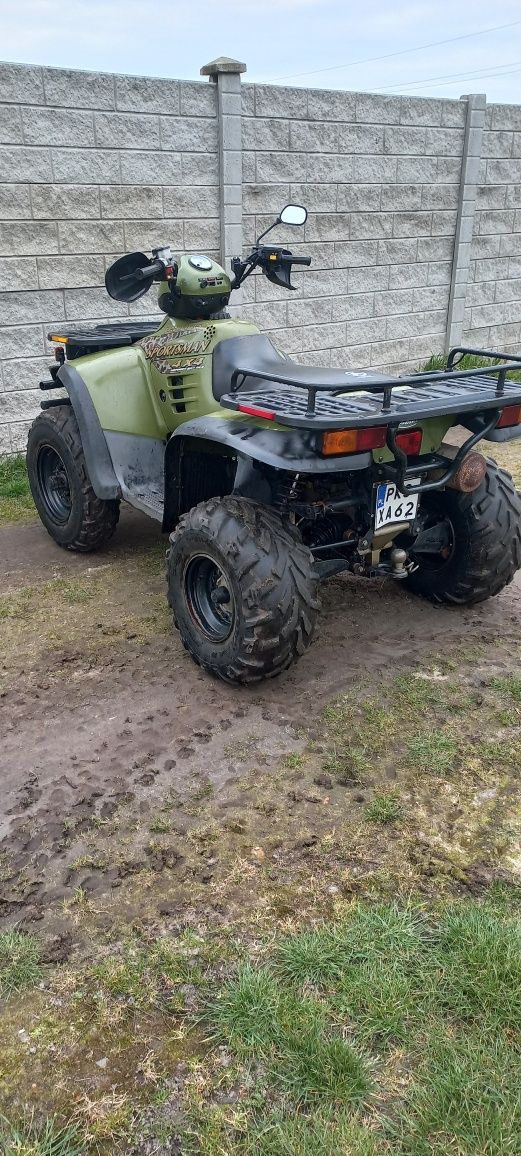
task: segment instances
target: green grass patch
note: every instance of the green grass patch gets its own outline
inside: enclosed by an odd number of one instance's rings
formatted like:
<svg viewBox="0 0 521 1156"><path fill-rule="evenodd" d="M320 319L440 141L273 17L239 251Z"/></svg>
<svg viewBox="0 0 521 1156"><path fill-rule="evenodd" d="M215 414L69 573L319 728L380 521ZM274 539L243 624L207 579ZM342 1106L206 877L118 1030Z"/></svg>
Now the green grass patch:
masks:
<svg viewBox="0 0 521 1156"><path fill-rule="evenodd" d="M419 770L441 775L451 770L457 755L458 747L456 740L442 729L438 729L414 735L407 741L407 753L409 761Z"/></svg>
<svg viewBox="0 0 521 1156"><path fill-rule="evenodd" d="M385 824L397 821L402 816L402 806L395 792L381 792L375 794L372 799L365 808L365 815L368 820L375 823Z"/></svg>
<svg viewBox="0 0 521 1156"><path fill-rule="evenodd" d="M465 354L453 368L455 371L462 370L469 370L483 368L490 366L499 366L501 361L472 354ZM433 354L423 366L420 372L433 372L445 370L447 366L447 357L443 354ZM509 371L507 377L513 380L521 380L521 366L520 369Z"/></svg>
<svg viewBox="0 0 521 1156"><path fill-rule="evenodd" d="M245 1156L340 1156L345 1153L351 1156L376 1156L378 1150L372 1137L365 1127L342 1108L333 1112L318 1111L307 1117L285 1114L281 1110L270 1113L257 1125L253 1127L244 1150Z"/></svg>
<svg viewBox="0 0 521 1156"><path fill-rule="evenodd" d="M119 954L105 958L92 969L92 978L96 981L97 989L96 995L103 1005L106 997L124 998L134 1007L142 1009L158 1008L162 1010L175 1010L178 1004L182 1006L183 1000L178 998L179 989L185 984L201 986L204 976L203 966L199 957L202 945L198 937L186 932L176 940L165 937L148 946L137 941L124 944Z"/></svg>
<svg viewBox="0 0 521 1156"><path fill-rule="evenodd" d="M511 674L505 676L497 677L493 679L491 684L493 688L513 699L516 704L521 704L521 677Z"/></svg>
<svg viewBox="0 0 521 1156"><path fill-rule="evenodd" d="M43 1124L38 1124L30 1117L19 1125L9 1124L7 1120L0 1119L0 1150L8 1156L85 1156L86 1148L79 1128L73 1124L62 1126L53 1118L49 1118Z"/></svg>
<svg viewBox="0 0 521 1156"><path fill-rule="evenodd" d="M381 765L399 763L405 768L439 774L450 772L464 743L460 716L468 711L472 704L466 687L435 670L426 677L407 675L397 677L384 688L380 688L377 696L361 700L353 694L342 697L324 711L324 734L327 748L322 766L341 783L363 783L372 776L375 763ZM446 721L438 727L433 726L433 720L439 715Z"/></svg>
<svg viewBox="0 0 521 1156"><path fill-rule="evenodd" d="M449 904L435 916L411 905L355 906L345 919L278 940L260 965L244 964L209 1002L205 1015L211 1040L227 1057L225 1068L213 1062L214 1050L200 1066L187 1092L187 1151L212 1156L229 1151L241 1156L338 1156L381 1156L392 1151L400 1156L478 1156L506 1156L521 1151L521 919L501 914L496 902ZM238 1108L224 1111L216 1105L228 1087L234 1089Z"/></svg>
<svg viewBox="0 0 521 1156"><path fill-rule="evenodd" d="M26 467L25 457L21 454L13 456L0 457L0 523L7 522L25 521L34 517L36 513L30 490Z"/></svg>
<svg viewBox="0 0 521 1156"><path fill-rule="evenodd" d="M37 940L27 934L16 931L8 930L0 934L0 997L5 997L35 985L41 979L42 971L40 962L41 954L40 946Z"/></svg>
<svg viewBox="0 0 521 1156"><path fill-rule="evenodd" d="M409 1104L401 1106L399 1126L393 1131L398 1142L396 1151L414 1156L450 1156L453 1152L461 1156L507 1156L521 1151L521 1062L519 1052L504 1036L492 1036L476 1027L471 1030L454 1031L439 1025L431 1030L425 1052L416 1055L419 1068L411 1090Z"/></svg>

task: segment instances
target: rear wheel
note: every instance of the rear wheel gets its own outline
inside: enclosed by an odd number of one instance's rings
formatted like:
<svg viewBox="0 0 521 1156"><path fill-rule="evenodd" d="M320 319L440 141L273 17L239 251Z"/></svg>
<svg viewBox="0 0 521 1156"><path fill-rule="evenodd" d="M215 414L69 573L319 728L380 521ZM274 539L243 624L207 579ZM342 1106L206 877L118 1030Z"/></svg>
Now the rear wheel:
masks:
<svg viewBox="0 0 521 1156"><path fill-rule="evenodd" d="M426 494L421 501L420 514L423 518L423 528L432 532L433 550L414 554L414 544L411 549L411 556L418 566L406 582L410 589L437 602L464 604L477 603L497 594L510 582L521 565L521 499L509 474L489 459L483 483L471 494L450 489Z"/></svg>
<svg viewBox="0 0 521 1156"><path fill-rule="evenodd" d="M119 517L119 500L99 500L92 487L88 475L78 426L71 405L62 405L43 412L38 416L29 430L27 452L27 468L32 495L40 517L49 534L61 547L80 552L90 552L100 549L114 533Z"/></svg>
<svg viewBox="0 0 521 1156"><path fill-rule="evenodd" d="M168 596L183 643L196 662L211 674L229 682L250 683L279 674L304 652L311 640L317 611L317 580L311 554L294 528L283 521L274 510L230 496L201 503L184 515L170 538L168 558Z"/></svg>

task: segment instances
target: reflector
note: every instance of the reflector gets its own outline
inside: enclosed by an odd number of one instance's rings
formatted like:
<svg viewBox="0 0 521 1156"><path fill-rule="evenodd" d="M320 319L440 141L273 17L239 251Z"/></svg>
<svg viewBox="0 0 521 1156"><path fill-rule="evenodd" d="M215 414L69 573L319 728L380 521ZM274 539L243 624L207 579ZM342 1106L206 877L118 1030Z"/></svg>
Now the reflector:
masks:
<svg viewBox="0 0 521 1156"><path fill-rule="evenodd" d="M260 407L249 406L244 404L239 404L238 409L240 411L247 414L269 420L275 420L276 416L274 412Z"/></svg>
<svg viewBox="0 0 521 1156"><path fill-rule="evenodd" d="M372 449L382 448L386 445L387 431L387 426L381 426L357 429L328 431L323 434L322 441L322 451L323 455L346 454L357 452L365 452Z"/></svg>
<svg viewBox="0 0 521 1156"><path fill-rule="evenodd" d="M503 428L513 426L521 423L521 405L505 406L495 428Z"/></svg>
<svg viewBox="0 0 521 1156"><path fill-rule="evenodd" d="M396 443L404 453L410 456L416 456L420 453L423 434L421 429L405 431L397 434L395 439Z"/></svg>

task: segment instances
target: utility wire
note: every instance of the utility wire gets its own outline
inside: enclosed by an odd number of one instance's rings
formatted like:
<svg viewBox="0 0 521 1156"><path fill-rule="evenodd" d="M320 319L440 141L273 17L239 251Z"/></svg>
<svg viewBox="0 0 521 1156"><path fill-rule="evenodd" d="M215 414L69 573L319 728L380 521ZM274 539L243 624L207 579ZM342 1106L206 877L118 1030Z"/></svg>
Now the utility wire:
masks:
<svg viewBox="0 0 521 1156"><path fill-rule="evenodd" d="M437 83L429 84L418 84L417 86L422 92L424 88L436 88L455 85L461 83L461 79L459 80L451 80L441 81ZM519 74L521 69L515 69L508 72L486 74L480 78L485 79L497 78L500 79L507 76ZM385 94L387 90L385 89L371 89L367 90L357 90L370 93L375 91L381 94Z"/></svg>
<svg viewBox="0 0 521 1156"><path fill-rule="evenodd" d="M495 75L501 76L504 69L508 69L521 64L521 60L502 65L489 65L488 68L484 68L463 73L442 74L434 77L403 83L388 85L376 91L388 91L392 89L400 89L412 87L417 87L435 81L452 80L457 81L475 77ZM505 75L511 75L507 71Z"/></svg>
<svg viewBox="0 0 521 1156"><path fill-rule="evenodd" d="M501 30L507 29L521 24L521 20L519 20L471 33L463 34L458 36L386 54L373 58L368 58L352 61L345 64L304 72L271 78L272 82L316 75L321 73L344 69L363 64L376 62L420 51L424 49L440 46L470 38L484 35Z"/></svg>

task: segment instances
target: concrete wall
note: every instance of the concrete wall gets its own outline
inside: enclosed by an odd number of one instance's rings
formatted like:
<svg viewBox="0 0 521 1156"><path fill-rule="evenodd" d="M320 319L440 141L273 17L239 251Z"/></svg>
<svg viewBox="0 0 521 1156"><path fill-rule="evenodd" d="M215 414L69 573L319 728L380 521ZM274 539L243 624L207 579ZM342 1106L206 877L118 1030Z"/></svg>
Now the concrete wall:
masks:
<svg viewBox="0 0 521 1156"><path fill-rule="evenodd" d="M46 333L51 327L148 313L155 306L152 295L129 307L112 303L102 287L106 265L124 251L170 242L174 249L226 254L251 242L289 198L306 204L310 214L304 230L280 230L272 236L313 257L312 269L294 273L295 293L289 294L256 275L244 288L234 312L251 316L285 351L314 364L412 368L462 334L475 343L521 345L521 107L491 105L484 116L485 98L443 100L240 84L241 67L215 61L210 83L99 74L0 64L0 453L21 447L41 397L36 385L48 366ZM481 185L475 184L482 155Z"/></svg>
<svg viewBox="0 0 521 1156"><path fill-rule="evenodd" d="M412 365L443 347L451 274L466 108L463 102L245 85L243 91L243 200L245 240L250 240L268 224L272 214L289 199L305 204L310 212L303 237L294 229L290 248L313 255L312 269L292 275L297 291L291 295L256 277L253 316L262 329L273 330L275 339L285 350L320 364L354 367Z"/></svg>
<svg viewBox="0 0 521 1156"><path fill-rule="evenodd" d="M471 282L468 287L465 317L465 340L475 346L516 351L521 349L521 105L489 105L486 111L473 237L471 249Z"/></svg>
<svg viewBox="0 0 521 1156"><path fill-rule="evenodd" d="M35 387L41 377L48 377L47 330L77 321L109 320L131 315L141 316L155 307L152 294L129 307L110 300L103 287L106 265L123 252L169 242L178 250L207 250L219 256L219 182L216 86L205 82L183 82L0 64L0 391L0 453L23 446L28 425L36 412L42 395Z"/></svg>

